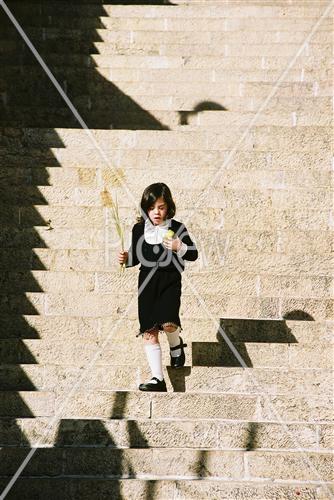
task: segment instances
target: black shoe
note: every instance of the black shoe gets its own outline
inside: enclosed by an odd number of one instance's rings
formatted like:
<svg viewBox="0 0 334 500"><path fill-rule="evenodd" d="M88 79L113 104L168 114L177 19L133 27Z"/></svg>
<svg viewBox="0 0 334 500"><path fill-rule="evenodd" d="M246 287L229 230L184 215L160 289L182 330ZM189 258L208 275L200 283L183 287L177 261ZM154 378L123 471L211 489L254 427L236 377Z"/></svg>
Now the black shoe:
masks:
<svg viewBox="0 0 334 500"><path fill-rule="evenodd" d="M172 357L170 354L171 362L171 367L176 368L180 368L184 366L185 362L185 358L184 347L187 347L187 344L184 344L182 339L180 336L180 344L177 346L170 348L170 351L175 351L173 350L181 349L181 353L179 356L175 357Z"/></svg>
<svg viewBox="0 0 334 500"><path fill-rule="evenodd" d="M148 383L143 383L139 385L139 390L143 391L162 392L167 392L167 389L166 384L164 378L161 382L158 378L152 377L151 381L152 380L158 381L156 383L146 382Z"/></svg>

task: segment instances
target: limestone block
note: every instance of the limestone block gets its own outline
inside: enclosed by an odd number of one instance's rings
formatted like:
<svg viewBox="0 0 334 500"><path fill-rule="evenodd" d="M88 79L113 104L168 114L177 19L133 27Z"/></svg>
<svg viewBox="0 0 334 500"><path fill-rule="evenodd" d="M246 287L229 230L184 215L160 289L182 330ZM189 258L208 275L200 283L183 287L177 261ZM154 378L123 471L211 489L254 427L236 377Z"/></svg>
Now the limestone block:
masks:
<svg viewBox="0 0 334 500"><path fill-rule="evenodd" d="M0 334L1 338L6 338L4 336L5 332L9 332L9 337L24 338L34 338L54 340L58 339L63 340L67 338L82 340L94 339L98 341L103 334L99 330L98 320L94 318L66 317L53 317L34 315L27 315L18 317L13 316L9 317L2 317L0 324Z"/></svg>
<svg viewBox="0 0 334 500"><path fill-rule="evenodd" d="M316 429L314 425L289 424L285 426L273 423L241 422L235 422L231 423L221 423L218 428L218 442L222 448L241 448L250 451L263 448L268 449L300 449L300 447L310 449L317 449L317 444Z"/></svg>
<svg viewBox="0 0 334 500"><path fill-rule="evenodd" d="M155 32L139 30L133 33L133 41L136 45L140 45L144 43L151 44L179 44L183 45L190 44L194 43L194 34L186 31L165 31ZM211 44L211 36L210 32L199 32L196 36L197 40L199 44Z"/></svg>
<svg viewBox="0 0 334 500"><path fill-rule="evenodd" d="M302 366L304 367L308 366L310 368L326 368L331 369L333 365L332 353L330 347L326 344L319 343L319 346L305 346L289 345L289 364L292 369L298 368Z"/></svg>
<svg viewBox="0 0 334 500"><path fill-rule="evenodd" d="M138 17L128 17L124 16L120 17L113 17L103 16L103 24L108 31L131 30L138 30L163 31L165 28L165 18L150 18L148 19L142 16Z"/></svg>
<svg viewBox="0 0 334 500"><path fill-rule="evenodd" d="M50 167L40 168L36 167L32 169L32 183L39 185L43 183L46 176L50 185L60 186L75 187L79 185L84 185L94 187L96 186L96 169L83 169L78 166L77 168L58 168Z"/></svg>
<svg viewBox="0 0 334 500"><path fill-rule="evenodd" d="M209 10L205 5L188 5L184 6L180 5L177 9L168 9L168 17L175 19L183 19L184 17L196 20L205 18L207 22L212 19L228 17L234 19L246 18L256 16L260 19L271 17L283 18L288 17L300 19L316 17L321 13L321 6L314 6L310 7L306 10L302 9L298 6L264 6L260 9L256 6L241 6L211 5ZM166 12L163 6L152 6L149 10L143 6L137 5L127 12L127 17L132 18L142 17L147 18L156 18L165 17ZM115 6L107 5L105 8L107 14L116 17L124 17L124 9L121 5Z"/></svg>
<svg viewBox="0 0 334 500"><path fill-rule="evenodd" d="M321 369L317 368L313 369L309 367L305 359L304 368L296 369L298 368L285 365L278 368L263 369L259 368L250 368L244 370L244 382L242 388L245 392L250 393L281 394L296 394L303 395L311 393L320 397L330 395L330 390L332 374L331 369ZM312 362L321 366L321 358L317 358ZM301 352L300 357L303 357Z"/></svg>
<svg viewBox="0 0 334 500"><path fill-rule="evenodd" d="M292 30L280 31L278 36L274 31L269 30L270 26L268 25L266 31L253 31L249 30L247 33L247 40L249 45L256 44L279 44L280 41L283 44L302 44L309 33L305 29L304 31L298 30L294 31ZM211 32L211 43L216 44L228 43L233 44L241 43L246 39L242 37L245 33L238 30L234 31L222 32L217 30ZM323 31L319 31L313 34L311 41L314 43L328 43L328 33ZM249 23L255 22L250 18ZM230 19L227 19L227 24L229 23ZM292 18L289 22L291 26ZM210 30L211 23L208 26ZM258 19L261 24L262 20Z"/></svg>
<svg viewBox="0 0 334 500"><path fill-rule="evenodd" d="M38 446L42 448L47 445L53 447L61 445L59 431L59 420L46 417L39 417L37 418L26 418L18 421L18 425L23 435L28 442L30 446ZM60 421L61 428L64 426L66 421ZM22 444L26 444L24 441Z"/></svg>
<svg viewBox="0 0 334 500"><path fill-rule="evenodd" d="M80 229L72 228L53 228L52 230L47 226L35 226L32 228L18 228L13 227L4 229L0 237L0 246L7 248L44 248L63 249L67 248L71 249L83 249L102 248L104 243L104 231L92 228L86 228L84 232Z"/></svg>
<svg viewBox="0 0 334 500"><path fill-rule="evenodd" d="M22 363L29 363L33 362L43 364L55 363L56 364L72 364L79 365L90 362L90 360L99 349L99 347L96 342L78 341L74 348L66 344L65 344L63 340L45 341L38 339L26 339L18 341L21 352L20 359ZM7 347L9 355L14 348L13 341L7 341L11 343ZM3 344L5 341L1 341ZM6 354L5 350L4 357Z"/></svg>
<svg viewBox="0 0 334 500"><path fill-rule="evenodd" d="M315 319L328 320L334 320L333 307L333 299L328 300L304 299L291 299L286 299L281 301L281 307L282 315L288 314L289 312L298 310L301 311L307 311L307 313Z"/></svg>
<svg viewBox="0 0 334 500"><path fill-rule="evenodd" d="M175 474L193 477L215 477L241 479L244 473L243 458L241 454L237 452L222 451L192 450L182 450L181 455L178 450L166 450L152 449L152 460L153 470L156 474L160 474L164 471L168 471L168 475Z"/></svg>
<svg viewBox="0 0 334 500"><path fill-rule="evenodd" d="M136 297L132 294L128 298L125 296L115 296L115 294L105 294L101 295L93 294L80 295L67 293L69 294L45 294L45 304L46 314L56 316L61 316L65 315L76 316L92 317L113 315L115 316L119 313L127 311L131 318L137 308L137 302Z"/></svg>
<svg viewBox="0 0 334 500"><path fill-rule="evenodd" d="M294 17L288 20L275 17L275 23L268 21L268 19L258 18L254 19L236 18L227 19L226 26L227 31L241 31L245 29L254 30L254 31L258 28L259 31L274 31L278 30L287 31L290 33L298 31L309 31L314 25L315 20L307 17L301 17ZM324 19L323 23L319 26L319 31L328 30L329 24L329 19ZM218 20L216 20L216 21L218 25Z"/></svg>
<svg viewBox="0 0 334 500"><path fill-rule="evenodd" d="M80 380L80 387L90 390L129 390L127 391L137 390L137 375L138 369L134 366L129 366L123 365L117 366L113 366L107 363L103 366L96 366L96 362L91 368L88 362L93 361L94 352L92 351L89 359L85 360L78 367L78 360L74 363L76 366L69 365L69 360L65 360L67 365L47 365L45 368L45 389L50 390L55 390L60 394L65 391ZM68 349L75 350L75 346Z"/></svg>
<svg viewBox="0 0 334 500"><path fill-rule="evenodd" d="M325 424L319 426L319 445L321 449L333 449L334 439L334 426Z"/></svg>
<svg viewBox="0 0 334 500"><path fill-rule="evenodd" d="M301 253L294 255L286 255L282 253L262 254L261 255L249 252L242 252L242 255L227 252L224 262L224 270L226 272L238 269L238 272L254 272L255 268L259 274L270 275L279 274L287 276L300 276L300 277L321 275L326 276L331 276L332 259L329 254L321 255Z"/></svg>
<svg viewBox="0 0 334 500"><path fill-rule="evenodd" d="M207 481L203 480L199 481L178 481L176 487L177 493L182 500L191 499L195 500L200 494L204 498L209 497L213 499L218 500L224 495L228 499L242 500L246 498L251 498L255 500L262 500L265 498L269 500L284 499L292 500L296 496L296 492L308 499L318 498L324 500L328 494L326 487L320 488L313 486L300 486L281 484L265 484L262 482L259 483L254 481L250 482L244 481L238 483L234 482L230 482L215 481L211 479ZM162 495L161 500L164 498Z"/></svg>
<svg viewBox="0 0 334 500"><path fill-rule="evenodd" d="M90 420L84 419L70 420L57 420L53 426L47 429L48 419L44 418L35 419L23 419L18 421L19 428L24 433L31 444L39 442L59 446L87 446L93 444L97 447L108 446L112 448L164 448L177 449L181 448L194 449L199 448L228 450L233 449L259 449L263 448L282 449L294 449L297 445L296 440L303 448L316 448L316 429L314 425L287 425L288 433L281 424L237 422L227 422L216 420L183 420L171 421L157 420L153 421L141 419L135 420ZM296 439L291 439L288 434Z"/></svg>
<svg viewBox="0 0 334 500"><path fill-rule="evenodd" d="M333 242L333 234L316 231L306 231L285 231L280 233L280 248L284 254L325 254L330 255Z"/></svg>
<svg viewBox="0 0 334 500"><path fill-rule="evenodd" d="M269 299L271 298L261 299L244 297L240 297L238 296L224 296L220 298L205 297L204 302L206 309L210 311L210 314L218 317L225 316L240 317L253 317L255 316L263 318L278 318L278 308L279 304L278 299ZM203 311L202 306L203 302L198 299L188 299L187 297L183 297L182 301L183 313L185 318L191 318L198 319L203 317Z"/></svg>
<svg viewBox="0 0 334 500"><path fill-rule="evenodd" d="M0 384L1 390L17 390L19 387L21 390L44 389L45 371L43 366L31 364L23 365L13 365L9 364L10 360L8 354L10 355L10 351L4 352L2 347L3 341L0 341L0 346L1 356L3 363L0 367ZM13 362L17 361L14 357Z"/></svg>
<svg viewBox="0 0 334 500"><path fill-rule="evenodd" d="M15 272L4 275L0 275L0 284L3 292L16 293L32 291L39 292L61 292L66 289L86 292L93 291L95 286L93 273L79 273L75 272L67 273L47 271L32 271L30 272Z"/></svg>
<svg viewBox="0 0 334 500"><path fill-rule="evenodd" d="M87 226L87 221L99 228L103 227L104 222L102 208L94 207L57 207L43 206L39 205L34 207L25 207L20 209L21 217L21 225L26 227L36 225L44 225L49 224L53 227L70 227L75 225L77 227Z"/></svg>
<svg viewBox="0 0 334 500"><path fill-rule="evenodd" d="M264 478L299 480L315 480L330 481L332 478L332 471L333 459L331 455L321 454L308 454L311 466L305 462L304 457L298 453L274 453L269 456L259 452L252 452L247 455L247 460L251 477Z"/></svg>
<svg viewBox="0 0 334 500"><path fill-rule="evenodd" d="M333 284L331 277L301 277L303 278L296 277L274 276L260 276L260 295L263 296L289 297L308 298L330 298L332 294Z"/></svg>
<svg viewBox="0 0 334 500"><path fill-rule="evenodd" d="M54 397L52 393L39 391L40 392L26 391L6 391L4 392L0 392L1 405L0 406L0 413L2 417L9 417L14 416L18 417L45 416L52 416L54 412Z"/></svg>
<svg viewBox="0 0 334 500"><path fill-rule="evenodd" d="M237 43L228 43L227 52L229 56L242 56L244 55L255 56L260 54L266 56L289 56L293 57L300 49L301 43L291 43L267 44L256 43L252 44L251 43L247 44ZM313 41L307 49L306 45L300 56L324 56L329 55L331 49L327 39L327 45L323 44L317 44Z"/></svg>
<svg viewBox="0 0 334 500"><path fill-rule="evenodd" d="M42 262L42 269L48 269L58 271L82 271L105 270L107 267L105 256L105 252L100 250L89 250L75 249L61 250L39 249L34 249L34 257L33 266L35 269L39 269Z"/></svg>
<svg viewBox="0 0 334 500"><path fill-rule="evenodd" d="M1 418L0 425L0 443L1 447L8 445L16 446L20 445L22 438L22 434L19 423L19 419L11 418Z"/></svg>
<svg viewBox="0 0 334 500"><path fill-rule="evenodd" d="M143 417L148 418L150 415L150 395L136 392L123 392L99 391L93 390L89 395L87 391L81 391L75 392L64 408L63 398L58 400L57 415L60 410L62 418L82 418L86 417L93 418L136 418Z"/></svg>
<svg viewBox="0 0 334 500"><path fill-rule="evenodd" d="M28 292L24 294L5 294L0 296L0 310L2 314L45 314L45 298L43 293Z"/></svg>
<svg viewBox="0 0 334 500"><path fill-rule="evenodd" d="M283 206L287 209L298 209L301 207L323 210L332 206L333 193L327 186L327 189L302 190L294 191L290 189L286 190L275 191L271 192L272 204L278 208Z"/></svg>
<svg viewBox="0 0 334 500"><path fill-rule="evenodd" d="M63 454L62 450L37 448L26 465L21 471L20 476L27 477L40 476L40 475L52 477L61 475L63 470ZM17 471L28 455L29 449L7 447L2 460L2 475L7 476L11 478Z"/></svg>
<svg viewBox="0 0 334 500"><path fill-rule="evenodd" d="M246 71L263 69L274 70L284 70L290 62L291 56L272 57L268 56L227 56L223 58L219 56L200 55L183 57L180 55L103 55L92 54L90 57L93 65L100 67L111 68L132 68L130 67L153 69L172 68L203 69L238 69L242 66ZM309 69L329 66L329 57L309 56L300 56L294 67ZM59 63L62 59L58 56Z"/></svg>
<svg viewBox="0 0 334 500"><path fill-rule="evenodd" d="M80 480L69 478L58 480L47 478L19 478L14 486L13 491L21 500L29 500L33 496L37 496L42 492L51 500L57 500L62 494L71 499L78 498L91 498L94 494L100 497L112 495L116 497L121 494L125 498L130 498L134 500L145 500L148 491L154 490L155 498L159 500L163 500L177 496L183 500L194 500L199 497L217 500L224 496L230 499L243 500L248 497L257 500L265 498L269 500L286 499L291 500L295 498L296 492L308 500L318 499L323 500L328 499L328 488L315 485L302 486L298 485L276 484L265 485L261 483L253 481L228 482L203 478L199 481L189 480L152 480L148 482L143 479L89 479L80 478ZM0 480L0 486L6 487L8 480Z"/></svg>
<svg viewBox="0 0 334 500"><path fill-rule="evenodd" d="M320 399L309 394L309 395L303 397L299 396L263 396L261 399L261 406L262 418L265 420L282 421L296 421L317 422L326 421L330 422L332 417L332 403L330 398L322 398Z"/></svg>
<svg viewBox="0 0 334 500"><path fill-rule="evenodd" d="M287 130L282 127L255 127L250 131L241 144L238 145L238 149L245 150L253 149L261 151L275 151L288 148L291 151L315 151L330 150L330 135L328 127L324 127L321 132L314 127L304 127L302 132L294 128ZM208 141L208 149L230 149L228 139L225 135L213 133L207 133ZM234 135L234 144L235 142L235 133Z"/></svg>
<svg viewBox="0 0 334 500"><path fill-rule="evenodd" d="M179 394L169 395L162 397L154 396L152 400L152 418L171 418L175 419L184 418L208 418L213 419L217 418L232 419L247 419L252 420L255 418L256 404L256 397L252 396L238 396L226 394L215 395L213 394Z"/></svg>

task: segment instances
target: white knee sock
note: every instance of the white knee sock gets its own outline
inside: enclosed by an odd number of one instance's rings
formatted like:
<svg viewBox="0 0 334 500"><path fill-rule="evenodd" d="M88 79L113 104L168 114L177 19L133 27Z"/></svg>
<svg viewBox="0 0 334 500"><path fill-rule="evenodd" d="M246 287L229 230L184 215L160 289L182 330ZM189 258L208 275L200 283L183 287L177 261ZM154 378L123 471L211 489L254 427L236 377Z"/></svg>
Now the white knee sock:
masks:
<svg viewBox="0 0 334 500"><path fill-rule="evenodd" d="M176 330L173 332L164 332L166 333L169 344L170 347L174 347L180 344L180 334L181 330L179 326L178 326ZM177 350L170 351L170 353L172 357L176 357L181 355L181 349L175 349Z"/></svg>
<svg viewBox="0 0 334 500"><path fill-rule="evenodd" d="M148 362L152 373L152 377L157 377L160 381L164 379L162 368L162 353L160 344L145 344L144 346Z"/></svg>

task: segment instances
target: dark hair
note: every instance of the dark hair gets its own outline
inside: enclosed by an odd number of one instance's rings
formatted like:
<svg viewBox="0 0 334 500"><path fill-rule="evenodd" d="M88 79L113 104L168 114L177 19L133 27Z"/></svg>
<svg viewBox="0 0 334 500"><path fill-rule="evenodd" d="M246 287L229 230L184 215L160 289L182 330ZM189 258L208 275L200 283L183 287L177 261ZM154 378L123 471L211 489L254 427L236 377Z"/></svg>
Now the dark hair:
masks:
<svg viewBox="0 0 334 500"><path fill-rule="evenodd" d="M176 211L176 207L169 188L166 184L162 183L154 183L145 188L141 199L140 206L143 212L148 216L148 211L151 206L155 203L158 198L162 197L167 205L167 211L166 218L174 218ZM137 222L145 222L144 217L141 215L137 217Z"/></svg>

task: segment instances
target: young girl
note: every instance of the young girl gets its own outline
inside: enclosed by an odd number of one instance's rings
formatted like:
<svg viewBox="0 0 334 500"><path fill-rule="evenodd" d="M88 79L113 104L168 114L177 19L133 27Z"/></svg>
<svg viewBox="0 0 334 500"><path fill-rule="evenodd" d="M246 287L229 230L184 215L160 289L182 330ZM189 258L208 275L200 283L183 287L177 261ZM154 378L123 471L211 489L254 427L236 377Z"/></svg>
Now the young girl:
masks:
<svg viewBox="0 0 334 500"><path fill-rule="evenodd" d="M191 239L184 224L173 219L176 209L170 190L165 183L155 183L150 185L144 190L141 201L141 216L137 218L138 222L132 227L132 238L129 251L119 252L117 261L121 264L126 263L126 267L132 267L140 263L138 282L138 312L140 327L138 335L143 335L144 341L144 347L152 375L151 381L139 385L139 389L143 391L167 391L163 375L161 349L159 341L159 330L166 333L170 348L171 366L177 368L184 366L185 360L184 345L180 333L182 329L179 314L181 295L181 274L184 269L184 260L195 261L198 257L198 252L195 245ZM167 231L172 231L175 233L171 238Z"/></svg>

